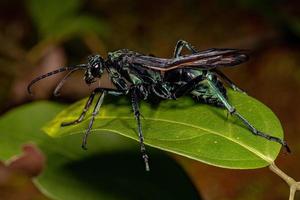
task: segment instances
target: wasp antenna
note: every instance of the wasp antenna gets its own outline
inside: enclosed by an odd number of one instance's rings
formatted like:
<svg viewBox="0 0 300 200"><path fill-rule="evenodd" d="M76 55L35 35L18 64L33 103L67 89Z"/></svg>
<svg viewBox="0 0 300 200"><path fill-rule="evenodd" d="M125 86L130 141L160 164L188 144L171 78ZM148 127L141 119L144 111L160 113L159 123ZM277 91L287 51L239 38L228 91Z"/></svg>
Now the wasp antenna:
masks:
<svg viewBox="0 0 300 200"><path fill-rule="evenodd" d="M76 71L78 69L75 69L67 73L64 77L57 85L53 93L54 96L59 96L60 94L60 90L64 84L67 79L68 79L70 75Z"/></svg>
<svg viewBox="0 0 300 200"><path fill-rule="evenodd" d="M30 95L32 95L31 87L37 82L45 78L53 75L59 73L70 70L75 71L79 69L84 69L86 66L86 64L79 64L81 65L77 65L73 67L66 67L55 70L48 73L40 76L31 81L27 87L27 90Z"/></svg>
<svg viewBox="0 0 300 200"><path fill-rule="evenodd" d="M30 95L32 95L31 87L37 82L45 78L61 72L67 71L70 68L66 67L63 67L65 68L61 68L50 72L42 75L38 77L31 81L27 87L27 90Z"/></svg>

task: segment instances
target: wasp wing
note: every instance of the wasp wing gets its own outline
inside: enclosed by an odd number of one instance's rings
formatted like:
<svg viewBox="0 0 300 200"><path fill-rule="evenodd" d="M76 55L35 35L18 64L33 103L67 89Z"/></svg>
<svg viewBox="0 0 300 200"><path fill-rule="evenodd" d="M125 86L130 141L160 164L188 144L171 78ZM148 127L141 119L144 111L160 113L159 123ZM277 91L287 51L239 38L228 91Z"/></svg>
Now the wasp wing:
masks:
<svg viewBox="0 0 300 200"><path fill-rule="evenodd" d="M160 58L149 56L142 55L131 58L131 63L135 64L139 64L145 67L156 70L161 71L167 71L178 68L196 68L211 69L223 66L232 66L237 65L244 62L248 60L248 56L244 50L232 49L207 49L209 50L202 51L192 54L181 56L177 58L170 59Z"/></svg>

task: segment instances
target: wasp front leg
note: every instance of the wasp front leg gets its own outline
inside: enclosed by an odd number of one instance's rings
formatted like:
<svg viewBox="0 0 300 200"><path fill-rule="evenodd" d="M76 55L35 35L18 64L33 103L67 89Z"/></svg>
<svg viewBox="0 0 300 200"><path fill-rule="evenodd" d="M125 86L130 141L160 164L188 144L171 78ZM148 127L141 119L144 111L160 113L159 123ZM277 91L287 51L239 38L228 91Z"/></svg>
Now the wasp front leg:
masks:
<svg viewBox="0 0 300 200"><path fill-rule="evenodd" d="M96 88L91 94L89 97L89 98L86 103L84 108L78 119L75 120L70 122L64 122L60 125L63 126L67 126L76 124L82 122L86 114L86 113L89 109L97 92L100 92L98 88Z"/></svg>
<svg viewBox="0 0 300 200"><path fill-rule="evenodd" d="M89 125L87 129L83 138L82 144L82 148L84 149L88 149L86 147L87 143L87 139L89 135L93 125L95 118L99 112L102 104L104 100L104 96L107 94L108 94L112 95L117 96L125 94L125 92L123 91L111 89L103 88L98 88L99 92L103 92L102 93L98 98L92 114L92 117L89 123Z"/></svg>
<svg viewBox="0 0 300 200"><path fill-rule="evenodd" d="M93 101L96 94L99 93L103 92L104 89L100 88L96 88L91 94L88 99L82 112L79 117L75 120L70 122L64 122L60 125L63 126L61 127L66 126L72 125L82 122L87 112L92 104ZM123 92L116 90L105 89L108 90L109 90L109 94L116 96L118 96L124 94Z"/></svg>
<svg viewBox="0 0 300 200"><path fill-rule="evenodd" d="M96 94L100 93L101 94L98 98L92 114L92 117L89 123L89 125L84 135L82 143L82 147L83 149L87 149L86 147L87 143L87 139L89 135L96 116L99 112L104 99L105 94L108 94L116 96L122 95L126 93L126 92L119 90L110 89L104 88L96 88L92 93L87 101L87 102L83 110L83 111L79 117L79 118L71 122L65 122L61 124L61 126L65 126L72 125L77 123L82 122L87 112L92 104L94 98Z"/></svg>
<svg viewBox="0 0 300 200"><path fill-rule="evenodd" d="M101 95L99 97L93 111L91 120L90 120L88 128L85 133L83 139L82 144L82 148L86 150L87 140L88 137L92 128L92 126L94 122L96 115L99 113L101 105L102 105L106 91L103 91Z"/></svg>
<svg viewBox="0 0 300 200"><path fill-rule="evenodd" d="M235 108L231 105L230 104L225 97L220 91L212 79L212 76L209 72L206 77L206 79L210 88L216 93L218 98L231 115L233 115L239 118L246 126L251 132L254 135L262 137L268 140L276 142L282 145L288 151L286 152L291 152L290 149L285 141L282 139L269 135L258 130L246 119L238 112L237 112Z"/></svg>

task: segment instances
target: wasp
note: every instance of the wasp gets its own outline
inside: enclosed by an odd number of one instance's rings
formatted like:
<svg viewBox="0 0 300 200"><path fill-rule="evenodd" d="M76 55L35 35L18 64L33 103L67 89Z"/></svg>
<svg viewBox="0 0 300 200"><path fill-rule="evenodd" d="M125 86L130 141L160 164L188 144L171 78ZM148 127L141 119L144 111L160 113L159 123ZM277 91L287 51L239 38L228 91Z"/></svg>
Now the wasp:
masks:
<svg viewBox="0 0 300 200"><path fill-rule="evenodd" d="M160 100L175 100L183 96L188 95L192 96L196 101L225 109L232 115L236 116L249 130L252 134L280 144L290 153L290 149L284 140L259 131L229 103L224 83L234 90L240 92L245 92L238 87L224 74L218 69L221 67L228 67L237 65L246 62L249 57L245 50L221 48L213 48L203 51L199 51L189 43L183 40L179 40L176 45L173 56L173 58L160 58L135 52L127 49L123 49L108 53L107 60L99 55L92 55L88 56L86 64L81 64L70 67L64 67L40 76L31 81L27 89L31 95L31 86L40 80L58 73L69 71L66 75L59 83L54 91L54 95L58 95L59 91L68 77L74 72L78 70L83 70L85 83L89 85L101 78L102 74L106 71L115 88L106 88L98 87L92 92L87 101L80 116L74 121L61 123L61 126L67 126L76 124L82 122L96 95L99 94L88 126L83 137L82 148L86 149L88 137L92 128L95 118L98 113L106 95L112 95L116 96L125 95L130 97L133 111L136 121L141 153L144 161L146 170L149 171L148 157L144 143L139 105L140 101L155 97ZM181 54L184 47L191 53L183 55Z"/></svg>

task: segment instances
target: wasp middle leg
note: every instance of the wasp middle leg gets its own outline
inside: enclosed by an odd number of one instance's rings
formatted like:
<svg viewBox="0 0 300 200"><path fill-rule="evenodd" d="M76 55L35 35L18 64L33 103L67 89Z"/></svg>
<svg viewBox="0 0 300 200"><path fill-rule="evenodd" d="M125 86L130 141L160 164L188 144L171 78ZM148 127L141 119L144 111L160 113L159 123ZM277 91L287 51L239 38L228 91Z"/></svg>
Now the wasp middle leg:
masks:
<svg viewBox="0 0 300 200"><path fill-rule="evenodd" d="M191 92L197 87L198 83L202 81L203 79L204 81L204 79L203 75L200 75L190 80L184 84L177 88L176 89L173 94L173 98L175 99L185 95Z"/></svg>
<svg viewBox="0 0 300 200"><path fill-rule="evenodd" d="M145 167L146 171L150 171L149 162L149 158L147 154L146 155L146 150L144 142L144 137L142 131L141 123L140 118L141 114L139 108L139 102L141 98L139 95L139 91L140 92L138 87L133 86L131 89L131 101L134 114L136 119L138 131L139 140L140 144L140 148L142 155L143 160L144 158Z"/></svg>

